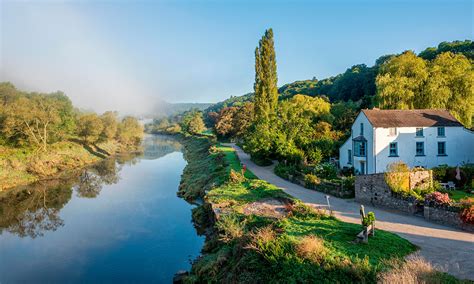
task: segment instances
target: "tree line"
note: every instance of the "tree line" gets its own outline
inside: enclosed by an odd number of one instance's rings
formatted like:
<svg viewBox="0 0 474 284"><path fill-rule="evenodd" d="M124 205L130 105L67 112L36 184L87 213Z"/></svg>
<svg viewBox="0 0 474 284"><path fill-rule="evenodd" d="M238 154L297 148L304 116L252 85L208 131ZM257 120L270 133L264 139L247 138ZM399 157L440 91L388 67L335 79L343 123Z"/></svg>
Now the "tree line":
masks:
<svg viewBox="0 0 474 284"><path fill-rule="evenodd" d="M84 113L75 108L69 98L62 92L47 93L26 92L16 89L14 85L4 81L0 86L0 145L15 147L33 147L43 151L47 150L48 146L54 143L79 137L84 143L91 144L115 140L127 147L135 147L140 144L143 134L143 128L136 118L128 116L120 120L116 112L109 111L99 115L95 113Z"/></svg>

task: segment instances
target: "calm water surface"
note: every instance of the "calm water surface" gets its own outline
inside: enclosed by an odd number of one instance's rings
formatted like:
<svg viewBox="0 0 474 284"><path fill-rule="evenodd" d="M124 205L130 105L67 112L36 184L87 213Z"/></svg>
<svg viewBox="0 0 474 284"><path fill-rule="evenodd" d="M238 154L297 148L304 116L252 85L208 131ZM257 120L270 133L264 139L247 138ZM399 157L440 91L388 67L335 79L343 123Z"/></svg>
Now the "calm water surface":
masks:
<svg viewBox="0 0 474 284"><path fill-rule="evenodd" d="M167 136L148 136L145 140L145 154L137 157L124 157L106 160L85 170L79 171L67 179L55 180L12 190L0 196L0 283L69 283L73 282L90 283L144 282L169 283L177 270L190 268L189 260L197 257L205 239L197 235L191 221L191 205L176 196L181 174L186 164L179 143Z"/></svg>

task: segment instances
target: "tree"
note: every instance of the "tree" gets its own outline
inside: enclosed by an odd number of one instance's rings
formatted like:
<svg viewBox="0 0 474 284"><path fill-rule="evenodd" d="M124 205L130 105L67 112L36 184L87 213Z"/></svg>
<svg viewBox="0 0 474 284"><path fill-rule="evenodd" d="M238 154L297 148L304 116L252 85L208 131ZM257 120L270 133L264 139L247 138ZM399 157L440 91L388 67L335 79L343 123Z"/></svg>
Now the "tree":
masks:
<svg viewBox="0 0 474 284"><path fill-rule="evenodd" d="M425 61L417 56L411 51L405 51L402 55L392 58L380 67L379 73L376 79L377 91L377 99L381 108L398 109L411 109L420 103L418 94L422 92L423 87L428 77L428 70Z"/></svg>
<svg viewBox="0 0 474 284"><path fill-rule="evenodd" d="M39 147L44 151L47 149L47 145L54 141L55 136L59 136L58 132L62 131L62 126L64 126L62 105L59 101L64 99L62 94L45 95L33 93L27 96L21 96L15 99L6 106L4 110L4 117L2 121L2 133L9 139L21 144L28 142Z"/></svg>
<svg viewBox="0 0 474 284"><path fill-rule="evenodd" d="M77 131L78 136L83 138L85 143L93 143L97 142L104 128L103 122L99 116L94 113L90 113L92 114L87 114L80 117L78 122Z"/></svg>
<svg viewBox="0 0 474 284"><path fill-rule="evenodd" d="M474 70L470 61L463 54L454 54L450 52L445 52L437 56L430 65L429 78L423 92L423 103L415 107L420 108L442 108L450 110L453 115L462 123L467 127L471 127L472 123L472 117L474 113Z"/></svg>
<svg viewBox="0 0 474 284"><path fill-rule="evenodd" d="M238 107L226 107L221 110L215 125L215 129L218 135L226 137L235 135L235 128L234 123L235 117L238 111Z"/></svg>
<svg viewBox="0 0 474 284"><path fill-rule="evenodd" d="M139 146L143 138L144 133L144 129L143 127L136 118L130 116L126 116L128 117L123 118L119 125L118 124L117 138L124 146L129 147L134 147Z"/></svg>
<svg viewBox="0 0 474 284"><path fill-rule="evenodd" d="M118 126L117 113L112 111L108 111L103 114L102 114L100 118L102 122L103 126L103 131L102 129L101 137L105 140L110 140L114 139L117 133Z"/></svg>
<svg viewBox="0 0 474 284"><path fill-rule="evenodd" d="M193 134L199 134L205 130L205 126L202 115L202 112L195 112L192 118L189 122L188 129L189 132Z"/></svg>
<svg viewBox="0 0 474 284"><path fill-rule="evenodd" d="M275 113L278 101L277 74L276 59L274 47L273 33L272 29L265 30L265 34L259 42L259 46L255 49L255 81L254 85L255 99L255 117L258 122L268 123Z"/></svg>

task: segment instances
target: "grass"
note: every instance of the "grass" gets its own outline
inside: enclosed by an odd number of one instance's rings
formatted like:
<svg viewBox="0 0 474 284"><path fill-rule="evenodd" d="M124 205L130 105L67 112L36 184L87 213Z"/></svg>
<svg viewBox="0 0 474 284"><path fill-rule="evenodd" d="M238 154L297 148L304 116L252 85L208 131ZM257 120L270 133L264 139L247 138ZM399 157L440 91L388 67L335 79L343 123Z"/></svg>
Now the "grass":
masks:
<svg viewBox="0 0 474 284"><path fill-rule="evenodd" d="M451 190L449 191L445 191L449 194L450 198L456 201L458 201L464 198L469 197L474 197L474 194L466 192L467 191L457 190Z"/></svg>
<svg viewBox="0 0 474 284"><path fill-rule="evenodd" d="M262 180L258 179L248 170L243 181L233 181L228 178L231 171L241 172L240 161L232 148L216 144L202 138L192 138L185 143L187 150L199 150L199 155L195 153L185 153L188 158L200 158L204 160L188 159L188 165L182 180L181 192L195 191L195 184L207 189L200 192L207 203L195 209L192 217L208 220L208 237L203 251L204 255L193 264L191 273L187 280L191 283L195 282L268 283L297 283L301 282L338 283L358 282L373 283L377 281L377 274L390 268L387 262L395 260L400 261L407 255L415 251L416 247L403 238L389 232L377 230L374 237L370 237L368 244L354 243L356 236L362 229L361 225L345 223L333 217L317 211L289 196L280 189ZM290 201L288 208L288 216L280 218L252 215L244 215L240 209L247 204L267 198L286 199ZM215 225L211 207L206 204L218 204L225 209ZM317 247L318 253L308 252Z"/></svg>
<svg viewBox="0 0 474 284"><path fill-rule="evenodd" d="M43 152L29 148L16 148L0 146L0 191L17 186L31 183L37 181L59 174L65 170L81 168L88 164L96 162L110 154L114 154L118 150L119 146L117 142L112 141L104 143L100 143L93 148L98 149L108 154L98 153L90 147L86 147L80 143L78 139L59 142L49 145L47 151Z"/></svg>

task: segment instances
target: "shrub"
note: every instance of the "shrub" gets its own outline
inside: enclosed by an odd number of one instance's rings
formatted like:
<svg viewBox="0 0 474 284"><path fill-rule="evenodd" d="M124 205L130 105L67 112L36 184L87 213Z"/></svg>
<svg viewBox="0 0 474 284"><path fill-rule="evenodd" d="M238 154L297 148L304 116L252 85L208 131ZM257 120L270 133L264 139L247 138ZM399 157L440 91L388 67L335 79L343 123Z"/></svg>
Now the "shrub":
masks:
<svg viewBox="0 0 474 284"><path fill-rule="evenodd" d="M315 264L321 264L323 260L324 260L328 253L328 249L324 245L324 241L316 236L312 235L309 235L302 238L300 242L296 246L296 253L300 258L308 260Z"/></svg>
<svg viewBox="0 0 474 284"><path fill-rule="evenodd" d="M296 175L297 171L297 167L294 165L286 165L282 163L277 164L274 169L275 174L285 179L289 179L289 176L292 175L292 176Z"/></svg>
<svg viewBox="0 0 474 284"><path fill-rule="evenodd" d="M325 179L333 179L337 177L337 169L335 165L331 163L321 163L315 167L315 171L316 175Z"/></svg>
<svg viewBox="0 0 474 284"><path fill-rule="evenodd" d="M384 176L387 184L393 192L401 193L403 194L407 194L409 190L409 176L410 168L402 161L392 163L387 166L387 171Z"/></svg>
<svg viewBox="0 0 474 284"><path fill-rule="evenodd" d="M439 192L436 191L425 196L425 203L426 201L429 205L440 206L447 206L452 204L452 201L447 193L443 193Z"/></svg>
<svg viewBox="0 0 474 284"><path fill-rule="evenodd" d="M403 283L441 283L439 280L439 276L440 272L436 271L431 265L431 264L418 256L416 256L411 258L404 263L399 260L392 260L389 264L392 268L392 269L379 274L378 279L378 283L384 284Z"/></svg>
<svg viewBox="0 0 474 284"><path fill-rule="evenodd" d="M313 188L318 185L319 185L321 181L320 180L316 175L312 174L307 174L304 176L305 186L309 188Z"/></svg>
<svg viewBox="0 0 474 284"><path fill-rule="evenodd" d="M472 224L474 224L474 198L466 198L461 200L460 205L461 208L460 215L461 220L465 223Z"/></svg>
<svg viewBox="0 0 474 284"><path fill-rule="evenodd" d="M323 212L319 210L304 204L304 203L300 202L296 202L291 208L291 215L301 218L320 218L326 215Z"/></svg>
<svg viewBox="0 0 474 284"><path fill-rule="evenodd" d="M355 172L354 167L343 167L340 172L341 175L344 176L348 177L353 176L354 176Z"/></svg>
<svg viewBox="0 0 474 284"><path fill-rule="evenodd" d="M219 231L219 239L224 242L229 242L235 239L241 238L245 231L245 221L241 221L235 214L229 214L227 215L222 215L216 224Z"/></svg>
<svg viewBox="0 0 474 284"><path fill-rule="evenodd" d="M364 227L368 227L373 224L374 224L375 221L375 219L376 221L374 212L369 212L364 218L363 216L362 224Z"/></svg>
<svg viewBox="0 0 474 284"><path fill-rule="evenodd" d="M355 176L350 176L342 179L342 181L344 189L350 189L354 190L355 188Z"/></svg>
<svg viewBox="0 0 474 284"><path fill-rule="evenodd" d="M231 183L240 183L244 181L245 179L244 175L235 171L232 169L230 170L229 179Z"/></svg>
<svg viewBox="0 0 474 284"><path fill-rule="evenodd" d="M276 237L276 233L275 232L272 228L271 226L266 226L262 228L259 228L249 234L249 242L245 248L252 249L261 253L263 253L267 248L271 242L275 241Z"/></svg>

